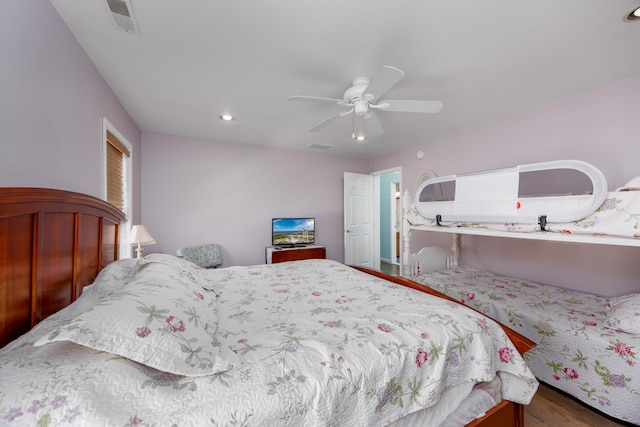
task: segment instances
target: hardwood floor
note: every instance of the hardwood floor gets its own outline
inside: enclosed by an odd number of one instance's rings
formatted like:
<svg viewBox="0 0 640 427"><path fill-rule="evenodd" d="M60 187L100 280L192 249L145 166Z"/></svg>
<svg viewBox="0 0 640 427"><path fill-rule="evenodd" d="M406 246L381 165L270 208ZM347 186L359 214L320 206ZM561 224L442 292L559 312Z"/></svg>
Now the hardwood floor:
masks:
<svg viewBox="0 0 640 427"><path fill-rule="evenodd" d="M380 265L380 271L390 275L395 275L395 276L399 275L399 265L390 263L381 260Z"/></svg>
<svg viewBox="0 0 640 427"><path fill-rule="evenodd" d="M609 427L626 426L631 425L618 422L593 410L567 395L552 388L544 384L540 384L538 391L531 403L525 407L525 427L553 427L557 426L568 427Z"/></svg>

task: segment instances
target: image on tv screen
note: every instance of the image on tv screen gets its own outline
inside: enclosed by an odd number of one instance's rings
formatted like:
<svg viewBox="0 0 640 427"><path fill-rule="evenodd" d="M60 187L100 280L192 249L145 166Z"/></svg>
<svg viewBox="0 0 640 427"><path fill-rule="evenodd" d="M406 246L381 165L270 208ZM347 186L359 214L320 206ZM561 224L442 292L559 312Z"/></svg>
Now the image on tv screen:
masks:
<svg viewBox="0 0 640 427"><path fill-rule="evenodd" d="M272 237L272 245L287 245L310 244L314 243L315 239L315 218L273 218L272 227L273 232Z"/></svg>

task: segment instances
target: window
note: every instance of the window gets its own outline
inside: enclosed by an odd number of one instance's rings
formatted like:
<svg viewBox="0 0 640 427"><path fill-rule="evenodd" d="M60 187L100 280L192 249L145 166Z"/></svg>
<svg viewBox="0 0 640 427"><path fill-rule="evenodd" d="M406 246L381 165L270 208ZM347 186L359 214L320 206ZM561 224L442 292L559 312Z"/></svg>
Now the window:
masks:
<svg viewBox="0 0 640 427"><path fill-rule="evenodd" d="M127 220L120 228L121 232L120 237L120 246L119 248L120 258L131 256L131 246L124 244L126 234L131 227L132 209L132 165L131 158L132 156L130 143L113 127L106 117L103 121L104 155L103 167L104 173L104 199L125 213Z"/></svg>
<svg viewBox="0 0 640 427"><path fill-rule="evenodd" d="M130 151L107 129L106 136L106 169L107 201L115 206L124 212L126 204L126 159L130 157Z"/></svg>

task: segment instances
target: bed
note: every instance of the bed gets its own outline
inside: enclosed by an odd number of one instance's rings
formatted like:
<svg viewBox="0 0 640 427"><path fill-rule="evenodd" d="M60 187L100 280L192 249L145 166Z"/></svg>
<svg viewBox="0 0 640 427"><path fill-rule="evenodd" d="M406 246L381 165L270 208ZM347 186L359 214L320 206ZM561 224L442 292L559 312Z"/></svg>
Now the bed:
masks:
<svg viewBox="0 0 640 427"><path fill-rule="evenodd" d="M26 287L40 297L11 299L2 312L3 346L0 350L0 418L2 425L324 425L414 425L421 421L433 425L523 425L522 405L529 403L538 385L520 354L534 346L531 341L455 301L402 278L385 279L381 273L362 271L330 260L307 260L276 264L206 270L173 255L151 254L142 259L117 259L117 226L123 215L97 199L59 191L3 188L0 192L1 247L7 248L21 232L30 235L22 260L1 251L7 266L27 264L33 267L0 281L5 296ZM39 306L59 284L67 296L57 309L43 314ZM74 220L70 227L41 228L43 218L62 212ZM462 423L456 411L463 401L483 409ZM33 310L41 314L22 324L7 322L12 312ZM48 278L59 263L71 264L70 273ZM91 221L77 204L79 198L91 201ZM36 248L51 245L50 240L72 241L44 253ZM84 224L98 225L87 238ZM53 284L45 289L36 284L42 281Z"/></svg>
<svg viewBox="0 0 640 427"><path fill-rule="evenodd" d="M482 222L472 220L448 221L425 217L405 193L405 255L404 276L448 295L511 327L537 343L536 347L525 354L525 359L538 379L568 393L598 410L623 421L640 424L640 367L638 359L640 348L640 293L610 298L529 281L459 265L460 240L465 234L607 245L640 246L640 178L635 178L615 191L605 193L600 204L584 217L580 214L571 221L546 222L543 226L535 219L526 223L492 221ZM452 248L426 247L415 253L410 253L410 235L417 230L452 234ZM413 200L421 198L418 192ZM483 212L476 219L483 218Z"/></svg>

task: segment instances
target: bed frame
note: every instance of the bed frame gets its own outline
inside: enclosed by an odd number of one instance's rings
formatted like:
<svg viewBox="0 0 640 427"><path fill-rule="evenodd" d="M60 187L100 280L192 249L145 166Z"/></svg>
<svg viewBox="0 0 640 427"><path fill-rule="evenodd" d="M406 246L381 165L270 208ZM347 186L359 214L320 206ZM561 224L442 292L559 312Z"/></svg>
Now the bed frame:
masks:
<svg viewBox="0 0 640 427"><path fill-rule="evenodd" d="M640 247L640 238L623 237L600 234L586 234L564 233L552 231L518 232L460 225L462 226L451 225L447 226L437 225L412 225L407 219L412 200L407 189L403 194L403 210L402 231L403 235L401 272L403 276L408 277L415 275L417 266L412 260L414 255L411 251L411 237L412 231L424 231L451 235L451 253L446 261L446 265L434 264L429 271L436 271L440 269L457 267L460 253L461 236L465 235L480 236L527 240L538 240L554 242L574 243L631 247Z"/></svg>
<svg viewBox="0 0 640 427"><path fill-rule="evenodd" d="M104 266L118 259L119 226L125 218L123 213L106 202L90 196L66 191L36 188L0 188L0 295L0 348L27 331L40 321L73 302L80 294L83 287L91 283ZM484 416L470 423L467 427L489 426L494 427L521 427L524 422L523 406L509 401L503 401ZM458 303L454 299L404 278L389 276L381 272L360 268L360 270L405 286L436 295ZM517 333L505 327L507 333L521 354L536 345Z"/></svg>
<svg viewBox="0 0 640 427"><path fill-rule="evenodd" d="M510 223L517 229L519 218L503 216L499 221L494 218L487 219L481 207L464 213L469 216L439 215L439 195L437 185L452 180L452 177L437 178L433 172L426 175L430 178L419 183L413 201L407 189L403 194L403 218L402 222L403 238L402 275L408 278L414 276L437 271L458 268L460 256L461 240L463 235L497 237L501 238L629 247L640 247L640 240L637 233L629 231L637 223L629 221L629 227L621 230L613 228L610 236L603 227L597 230L599 234L589 234L579 229L581 220L590 220L592 212L595 218L600 212L613 210L609 204L601 210L597 203L601 198L617 200L624 191L638 191L638 185L632 182L610 193L606 192L606 179L595 169L590 168L589 174L593 188L592 197L587 197L589 208L584 210L578 209L574 220L567 221L566 217L553 217L555 224L545 227L550 217L542 216L528 218L529 224L539 224L540 230L518 232L500 228L489 228L486 223ZM410 238L413 231L423 231L451 235L451 249L431 246L425 247L412 254ZM637 216L638 208L632 202L621 210L633 218ZM567 211L561 213L573 215L572 200L577 198L570 195L568 199L571 203L560 205ZM417 221L411 202L417 203L415 209L426 221ZM453 206L456 202L451 200L451 185L449 185L447 198L441 197ZM422 191L430 185L435 188L420 200ZM524 227L525 230L534 230L535 227ZM449 213L456 211L449 205ZM422 204L421 209L416 208L418 204ZM618 202L614 203L617 211ZM520 204L515 204L517 210ZM589 211L594 208L594 212Z"/></svg>
<svg viewBox="0 0 640 427"><path fill-rule="evenodd" d="M88 195L59 190L36 188L0 188L0 275L0 348L29 330L42 320L73 302L80 294L83 287L91 283L103 267L118 258L119 226L125 218L123 213L106 202Z"/></svg>

